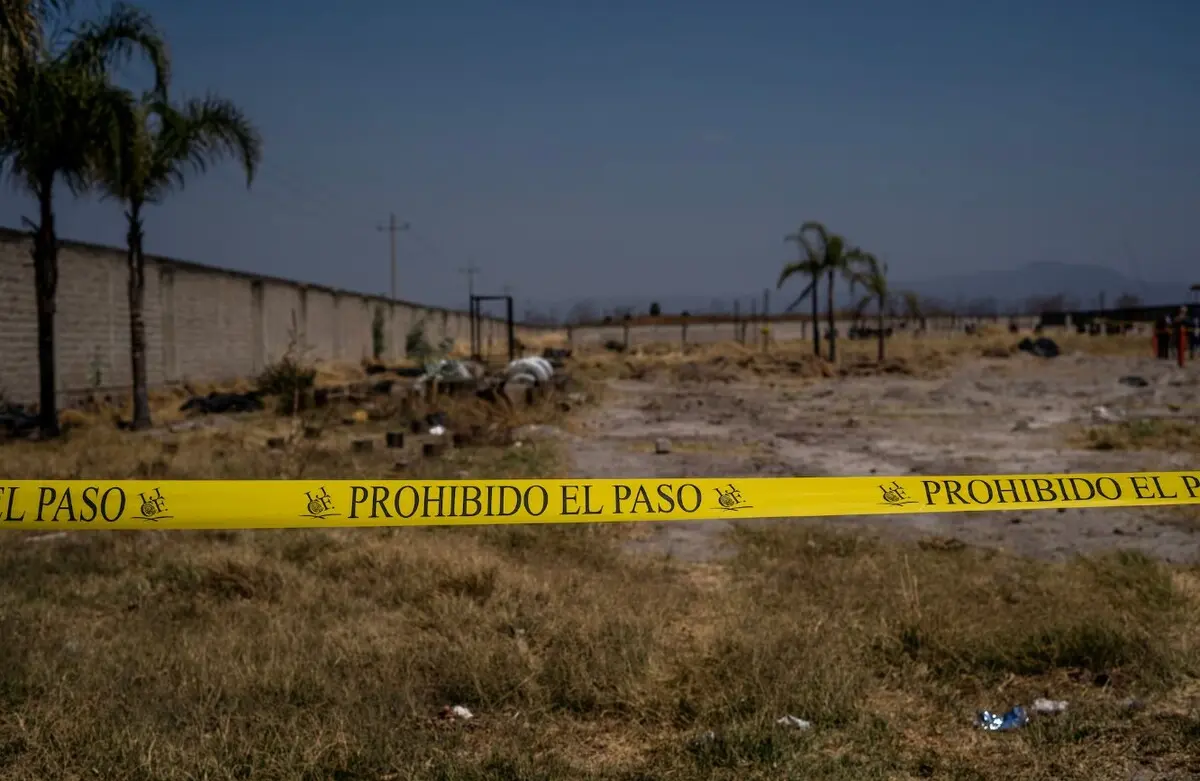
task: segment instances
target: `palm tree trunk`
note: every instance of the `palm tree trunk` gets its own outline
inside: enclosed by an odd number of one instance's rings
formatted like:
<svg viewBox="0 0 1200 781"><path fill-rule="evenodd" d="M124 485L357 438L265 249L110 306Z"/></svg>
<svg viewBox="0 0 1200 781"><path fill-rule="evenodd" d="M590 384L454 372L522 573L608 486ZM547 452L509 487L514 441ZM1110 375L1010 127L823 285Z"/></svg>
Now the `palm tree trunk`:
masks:
<svg viewBox="0 0 1200 781"><path fill-rule="evenodd" d="M132 397L132 427L136 430L148 428L152 425L151 415L149 406L146 361L146 340L144 314L145 270L145 261L143 249L143 233L140 212L142 205L135 201L130 204L128 215L127 247L129 312L130 318Z"/></svg>
<svg viewBox="0 0 1200 781"><path fill-rule="evenodd" d="M835 277L832 269L828 272L827 281L827 313L829 329L829 360L836 363L836 342L834 300L834 287Z"/></svg>
<svg viewBox="0 0 1200 781"><path fill-rule="evenodd" d="M882 298L878 302L879 306L878 313L878 362L882 363L885 358L884 312L884 302Z"/></svg>
<svg viewBox="0 0 1200 781"><path fill-rule="evenodd" d="M813 330L813 339L814 355L819 358L820 357L819 308L819 274L814 274L812 278L812 288L811 293L812 315L811 323Z"/></svg>
<svg viewBox="0 0 1200 781"><path fill-rule="evenodd" d="M44 438L58 437L60 430L57 409L56 357L54 332L58 275L57 248L53 208L53 177L41 182L38 192L39 210L39 223L36 227L32 252L35 271L39 379L39 429Z"/></svg>

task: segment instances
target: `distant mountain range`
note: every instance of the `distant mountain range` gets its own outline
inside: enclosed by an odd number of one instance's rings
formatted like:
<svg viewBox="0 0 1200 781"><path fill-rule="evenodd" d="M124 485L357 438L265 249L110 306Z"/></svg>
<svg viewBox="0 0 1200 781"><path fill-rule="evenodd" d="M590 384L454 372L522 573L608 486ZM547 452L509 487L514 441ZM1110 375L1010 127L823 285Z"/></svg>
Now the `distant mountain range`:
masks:
<svg viewBox="0 0 1200 781"><path fill-rule="evenodd" d="M1000 312L1025 309L1034 299L1045 300L1061 294L1065 298L1066 308L1098 308L1103 295L1105 307L1113 307L1122 295L1134 296L1147 306L1188 302L1190 285L1200 281L1200 271L1197 279L1183 278L1172 281L1153 281L1137 280L1108 267L1097 265L1040 262L1002 270L987 270L916 279L895 278L890 282L893 290L913 291L923 298L960 308L989 298ZM658 303L664 314L688 311L694 313L733 312L734 296L668 295L643 295L589 298L527 304L527 310L532 314L562 318L588 310L592 316L624 312L647 313L652 303ZM776 314L792 303L802 286L798 284L781 291L770 290L770 310ZM762 308L762 290L747 292L736 299L741 312ZM840 307L853 303L844 284L837 300ZM798 311L807 311L807 303L798 307Z"/></svg>

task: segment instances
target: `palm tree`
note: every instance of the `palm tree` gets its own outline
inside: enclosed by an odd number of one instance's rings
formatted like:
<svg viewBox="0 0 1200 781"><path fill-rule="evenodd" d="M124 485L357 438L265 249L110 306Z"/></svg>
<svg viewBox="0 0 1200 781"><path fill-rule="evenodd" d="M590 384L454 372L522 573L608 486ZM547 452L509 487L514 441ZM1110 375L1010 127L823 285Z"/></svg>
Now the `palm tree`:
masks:
<svg viewBox="0 0 1200 781"><path fill-rule="evenodd" d="M158 93L145 95L135 109L133 131L121 139L101 160L99 176L107 196L122 202L126 206L127 230L127 253L133 399L133 428L148 428L151 424L147 385L145 324L143 316L145 281L143 210L184 186L188 174L205 172L210 165L230 155L240 161L250 185L262 158L262 138L236 105L213 96L175 106Z"/></svg>
<svg viewBox="0 0 1200 781"><path fill-rule="evenodd" d="M864 289L866 295L856 304L855 311L860 314L870 302L875 302L877 306L877 319L878 343L877 360L882 363L885 357L884 315L891 296L887 278L888 268L886 264L879 261L873 254L858 250L854 251L856 269L852 271L850 279L851 291L860 286Z"/></svg>
<svg viewBox="0 0 1200 781"><path fill-rule="evenodd" d="M791 276L799 274L810 280L799 296L784 311L790 312L807 298L811 299L814 354L820 358L820 336L818 320L818 289L820 275L823 269L821 256L801 231L785 236L785 242L794 242L800 247L801 257L798 261L786 265L782 271L777 283L777 289L781 289L783 285Z"/></svg>
<svg viewBox="0 0 1200 781"><path fill-rule="evenodd" d="M825 273L827 282L827 312L829 336L829 361L836 361L836 336L835 281L838 276L848 280L853 272L853 266L860 254L858 250L849 248L845 239L841 235L830 233L821 222L810 221L804 223L796 234L791 235L802 245L807 259L819 258L821 270L818 274ZM814 328L816 328L815 316L816 306L814 301Z"/></svg>
<svg viewBox="0 0 1200 781"><path fill-rule="evenodd" d="M54 328L58 270L58 250L54 210L55 186L62 182L75 195L87 190L93 181L94 165L100 150L131 130L135 108L128 93L110 83L110 73L138 50L146 54L155 70L156 89L164 90L170 74L165 43L146 13L117 4L103 18L74 27L63 46L53 49L39 32L34 38L37 47L14 59L0 113L0 163L16 184L38 202L38 220L23 219L32 232L37 310L39 382L39 426L44 437L58 435Z"/></svg>

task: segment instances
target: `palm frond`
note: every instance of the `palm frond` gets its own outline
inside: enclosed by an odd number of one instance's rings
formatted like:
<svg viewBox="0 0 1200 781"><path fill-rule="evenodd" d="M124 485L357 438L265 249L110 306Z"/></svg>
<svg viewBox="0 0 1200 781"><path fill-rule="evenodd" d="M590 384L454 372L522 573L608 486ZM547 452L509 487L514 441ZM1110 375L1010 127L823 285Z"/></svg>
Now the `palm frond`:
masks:
<svg viewBox="0 0 1200 781"><path fill-rule="evenodd" d="M153 67L155 76L155 91L164 94L170 82L170 63L167 46L163 36L147 13L133 6L117 3L111 7L107 15L97 20L85 21L73 30L73 37L60 57L66 64L97 76L105 75L129 61L137 52L143 54Z"/></svg>
<svg viewBox="0 0 1200 781"><path fill-rule="evenodd" d="M800 274L814 277L820 273L823 267L818 260L811 259L807 259L791 263L785 265L780 274L777 284L777 289L780 289L787 280L793 276Z"/></svg>
<svg viewBox="0 0 1200 781"><path fill-rule="evenodd" d="M213 95L176 106L157 93L143 95L137 109L137 117L131 133L124 138L118 154L106 154L101 178L109 196L126 202L149 203L160 201L167 193L183 188L191 174L203 174L213 165L231 156L241 162L249 187L261 163L263 146L261 135L237 106Z"/></svg>
<svg viewBox="0 0 1200 781"><path fill-rule="evenodd" d="M189 101L178 111L171 114L171 121L164 123L160 138L163 155L182 161L199 173L206 172L208 165L231 157L239 161L246 176L247 186L251 185L262 160L263 141L259 132L240 109L230 101L211 95L202 99Z"/></svg>
<svg viewBox="0 0 1200 781"><path fill-rule="evenodd" d="M784 313L791 313L798 306L811 296L815 294L816 288L816 281L814 276L814 280L807 285L799 296L790 304L784 309Z"/></svg>
<svg viewBox="0 0 1200 781"><path fill-rule="evenodd" d="M812 233L816 233L820 240L822 249L828 246L831 235L822 223L815 221L805 221L802 225L798 232L801 235Z"/></svg>

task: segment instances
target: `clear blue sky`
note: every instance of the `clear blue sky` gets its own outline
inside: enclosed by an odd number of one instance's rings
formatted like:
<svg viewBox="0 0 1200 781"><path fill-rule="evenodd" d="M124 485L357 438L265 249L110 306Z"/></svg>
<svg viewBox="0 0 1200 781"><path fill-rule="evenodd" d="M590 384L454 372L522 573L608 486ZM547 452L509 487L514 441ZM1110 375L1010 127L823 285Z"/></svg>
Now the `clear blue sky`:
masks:
<svg viewBox="0 0 1200 781"><path fill-rule="evenodd" d="M388 288L388 236L375 230L393 210L415 230L399 240L402 297L459 306L466 293L459 267L472 261L484 268L480 287L512 286L519 296L544 300L672 293L718 297L771 286L788 251L781 238L805 219L817 219L888 259L896 276L917 277L1050 260L1103 264L1151 278L1181 278L1196 267L1195 232L1200 203L1200 2L1086 0L755 2L695 0L349 2L341 4L306 0L146 0L173 46L178 96L214 91L241 103L265 133L266 159L260 179L249 193L233 165L210 174L147 216L147 244L153 253L372 292ZM120 245L125 231L118 206L62 198L58 213L63 236ZM0 222L14 226L33 208L20 194L0 195Z"/></svg>

